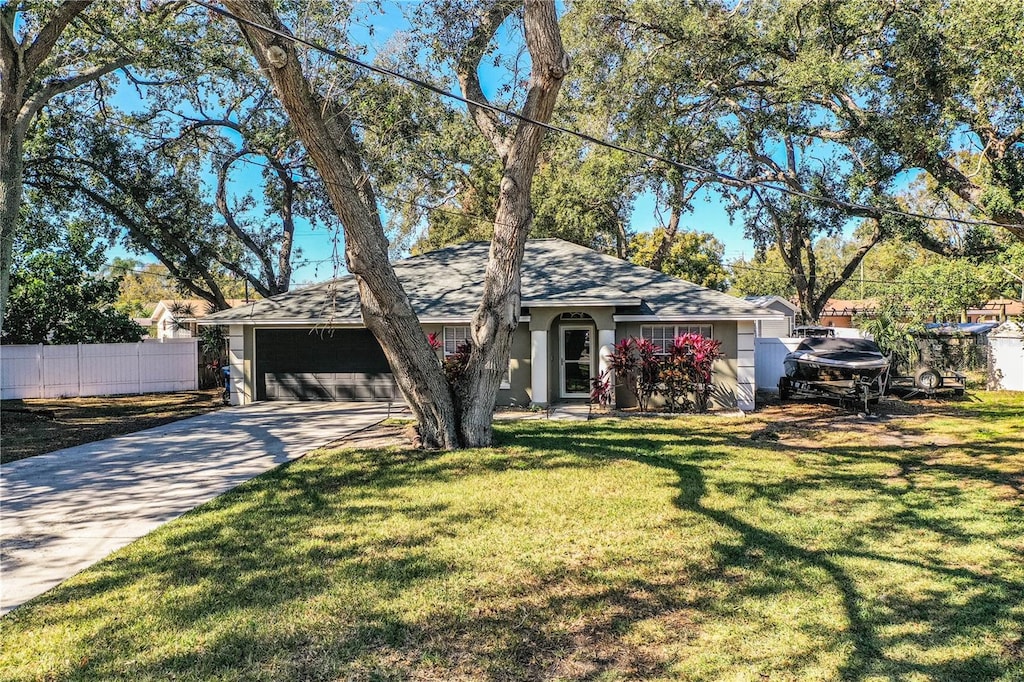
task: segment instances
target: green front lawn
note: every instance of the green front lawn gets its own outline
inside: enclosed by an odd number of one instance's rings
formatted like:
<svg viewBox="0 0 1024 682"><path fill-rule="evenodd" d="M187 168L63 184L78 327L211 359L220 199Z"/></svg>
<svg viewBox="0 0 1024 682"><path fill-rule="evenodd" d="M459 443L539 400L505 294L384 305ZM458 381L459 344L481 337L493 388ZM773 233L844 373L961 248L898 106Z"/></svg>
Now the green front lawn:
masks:
<svg viewBox="0 0 1024 682"><path fill-rule="evenodd" d="M146 537L2 620L2 679L252 680L437 679L1024 680L1024 394L981 394L978 402L936 407L933 414L862 423L833 410L774 409L754 419L694 418L557 423L533 421L501 423L497 448L445 454L372 450L320 452L267 474ZM749 438L767 425L780 438Z"/></svg>

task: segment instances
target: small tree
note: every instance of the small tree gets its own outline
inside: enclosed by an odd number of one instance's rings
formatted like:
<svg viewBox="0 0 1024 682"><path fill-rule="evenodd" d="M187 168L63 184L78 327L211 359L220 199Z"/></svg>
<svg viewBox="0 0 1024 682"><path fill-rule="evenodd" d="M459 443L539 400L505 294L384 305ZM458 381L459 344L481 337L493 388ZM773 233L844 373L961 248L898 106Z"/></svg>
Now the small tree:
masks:
<svg viewBox="0 0 1024 682"><path fill-rule="evenodd" d="M680 348L687 360L687 369L689 389L694 397L694 410L702 413L707 411L713 389L712 374L713 363L721 354L721 341L704 337L697 334L685 334L675 339L674 348Z"/></svg>
<svg viewBox="0 0 1024 682"><path fill-rule="evenodd" d="M137 342L144 336L144 330L127 315L113 307L120 285L120 278L108 279L90 273L102 259L102 252L95 250L85 253L73 246L53 252L37 251L19 259L11 276L10 303L5 316L1 340L7 344L51 343L56 344Z"/></svg>

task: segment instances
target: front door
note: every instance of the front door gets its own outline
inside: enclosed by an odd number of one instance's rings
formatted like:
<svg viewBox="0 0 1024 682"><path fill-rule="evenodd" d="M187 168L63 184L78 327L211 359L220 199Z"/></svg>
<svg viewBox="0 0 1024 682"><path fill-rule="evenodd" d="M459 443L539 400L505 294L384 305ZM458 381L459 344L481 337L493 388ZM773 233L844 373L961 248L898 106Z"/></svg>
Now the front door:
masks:
<svg viewBox="0 0 1024 682"><path fill-rule="evenodd" d="M591 379L593 375L593 328L588 326L563 326L560 331L561 337L560 348L561 360L560 364L561 368L560 394L561 398L589 398L591 390Z"/></svg>

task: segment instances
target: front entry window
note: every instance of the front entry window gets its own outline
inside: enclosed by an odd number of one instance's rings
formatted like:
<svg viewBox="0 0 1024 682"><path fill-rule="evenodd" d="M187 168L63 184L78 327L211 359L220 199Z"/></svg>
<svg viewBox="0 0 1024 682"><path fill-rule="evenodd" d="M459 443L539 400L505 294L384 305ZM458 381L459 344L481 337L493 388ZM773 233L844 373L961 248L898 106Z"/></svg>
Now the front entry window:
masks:
<svg viewBox="0 0 1024 682"><path fill-rule="evenodd" d="M562 397L589 397L591 389L591 381L593 372L592 359L592 327L563 327L561 332L562 376Z"/></svg>

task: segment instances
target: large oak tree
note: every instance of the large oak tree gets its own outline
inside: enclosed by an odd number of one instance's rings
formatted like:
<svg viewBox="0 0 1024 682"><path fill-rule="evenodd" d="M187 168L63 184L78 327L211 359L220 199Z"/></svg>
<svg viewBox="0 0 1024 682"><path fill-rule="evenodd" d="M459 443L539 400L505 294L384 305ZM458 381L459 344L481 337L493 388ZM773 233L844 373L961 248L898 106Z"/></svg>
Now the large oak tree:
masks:
<svg viewBox="0 0 1024 682"><path fill-rule="evenodd" d="M464 96L477 103L468 106L479 128L499 154L502 164L494 231L481 300L471 322L471 353L465 375L453 395L388 257L388 247L377 200L350 111L304 73L301 51L269 1L226 0L224 4L239 20L239 26L265 74L271 82L322 179L345 232L345 262L358 285L364 322L381 344L399 386L418 421L421 437L426 445L445 448L486 445L491 441L491 419L501 377L508 363L512 335L518 323L520 308L520 269L530 222L530 187L545 130L524 120L510 123L482 105L485 100L477 72L499 28L520 6L518 2L483 3L469 32L456 68ZM549 121L567 66L554 5L544 0L525 0L521 23L531 61L531 75L521 114L530 120Z"/></svg>
<svg viewBox="0 0 1024 682"><path fill-rule="evenodd" d="M182 2L169 2L150 7L113 0L67 0L59 3L45 2L32 3L6 2L0 5L0 176L0 319L6 308L14 241L19 228L23 191L25 143L32 125L42 110L55 98L67 96L133 64L153 66L176 63L176 47L167 30L182 7Z"/></svg>

